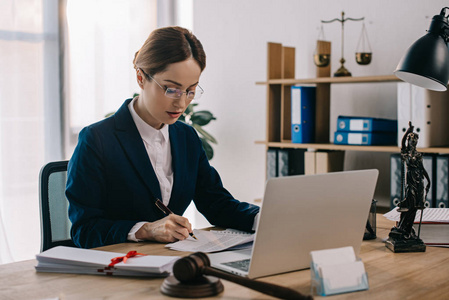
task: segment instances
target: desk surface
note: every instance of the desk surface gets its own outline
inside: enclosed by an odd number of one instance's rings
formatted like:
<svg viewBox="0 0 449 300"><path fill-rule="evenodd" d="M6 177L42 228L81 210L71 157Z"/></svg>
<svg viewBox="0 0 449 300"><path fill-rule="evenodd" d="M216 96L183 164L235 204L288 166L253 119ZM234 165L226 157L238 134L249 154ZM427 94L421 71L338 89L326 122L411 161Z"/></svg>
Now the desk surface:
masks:
<svg viewBox="0 0 449 300"><path fill-rule="evenodd" d="M365 265L369 280L369 290L332 296L329 299L449 299L449 248L427 247L426 253L393 253L387 249L382 241L389 233L393 223L378 214L377 221L377 239L363 242L361 249L360 257ZM110 277L95 275L57 274L51 273L37 273L34 269L36 260L30 260L10 264L0 265L0 299L78 299L177 299L164 296L160 293L159 288L163 279L132 278L126 277ZM310 269L257 279L264 281L289 287L306 294L310 293ZM186 255L186 253L165 249L163 244L147 243L126 243L99 248L103 250L126 253L130 250L136 250L143 253L165 255ZM273 298L227 281L223 280L225 290L216 298L227 299L273 299ZM318 300L324 297L313 296Z"/></svg>

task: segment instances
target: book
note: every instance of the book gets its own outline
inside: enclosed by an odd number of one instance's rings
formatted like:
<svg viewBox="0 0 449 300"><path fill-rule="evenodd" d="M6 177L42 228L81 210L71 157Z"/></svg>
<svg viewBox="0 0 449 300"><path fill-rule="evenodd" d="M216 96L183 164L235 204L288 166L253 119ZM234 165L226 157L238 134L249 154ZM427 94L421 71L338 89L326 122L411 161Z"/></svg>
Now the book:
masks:
<svg viewBox="0 0 449 300"><path fill-rule="evenodd" d="M138 255L133 257L127 258L126 262L121 261L111 265L112 259L125 256L128 254L95 250L61 246L57 246L36 255L38 263L35 267L37 272L75 273L80 274L114 275L127 276L167 277L172 270L173 263L181 257L176 256Z"/></svg>
<svg viewBox="0 0 449 300"><path fill-rule="evenodd" d="M388 119L382 118L362 117L352 116L338 116L337 121L337 131L352 131L375 132L397 132L397 120Z"/></svg>
<svg viewBox="0 0 449 300"><path fill-rule="evenodd" d="M315 113L316 91L316 87L292 86L291 89L291 128L292 143L313 143L315 138Z"/></svg>
<svg viewBox="0 0 449 300"><path fill-rule="evenodd" d="M426 245L449 245L449 221L447 222L422 222L420 232L420 237ZM414 226L417 234L418 234L418 230L419 222L417 224L416 221Z"/></svg>
<svg viewBox="0 0 449 300"><path fill-rule="evenodd" d="M356 132L340 131L336 131L334 135L334 144L353 145L395 145L396 141L396 133L386 132Z"/></svg>

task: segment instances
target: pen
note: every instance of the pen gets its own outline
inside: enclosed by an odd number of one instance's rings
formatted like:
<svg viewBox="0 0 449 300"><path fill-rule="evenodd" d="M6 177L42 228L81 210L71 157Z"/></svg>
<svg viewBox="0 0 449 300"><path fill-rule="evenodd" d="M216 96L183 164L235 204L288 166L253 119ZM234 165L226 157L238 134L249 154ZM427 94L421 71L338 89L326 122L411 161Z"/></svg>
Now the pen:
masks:
<svg viewBox="0 0 449 300"><path fill-rule="evenodd" d="M156 199L155 204L164 214L168 215L173 213L168 207L164 205L162 201L157 198ZM195 235L193 233L189 233L189 235L195 239L197 239Z"/></svg>

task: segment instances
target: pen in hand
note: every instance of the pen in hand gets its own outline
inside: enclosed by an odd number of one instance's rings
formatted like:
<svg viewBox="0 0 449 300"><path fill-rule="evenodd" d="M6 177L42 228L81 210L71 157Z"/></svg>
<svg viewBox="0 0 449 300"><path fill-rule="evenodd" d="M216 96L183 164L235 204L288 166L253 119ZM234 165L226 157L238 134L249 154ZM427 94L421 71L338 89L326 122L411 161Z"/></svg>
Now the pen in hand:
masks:
<svg viewBox="0 0 449 300"><path fill-rule="evenodd" d="M155 204L164 214L168 215L173 213L168 207L164 205L162 201L157 198L156 199ZM195 235L193 233L189 233L189 235L195 239L197 239Z"/></svg>

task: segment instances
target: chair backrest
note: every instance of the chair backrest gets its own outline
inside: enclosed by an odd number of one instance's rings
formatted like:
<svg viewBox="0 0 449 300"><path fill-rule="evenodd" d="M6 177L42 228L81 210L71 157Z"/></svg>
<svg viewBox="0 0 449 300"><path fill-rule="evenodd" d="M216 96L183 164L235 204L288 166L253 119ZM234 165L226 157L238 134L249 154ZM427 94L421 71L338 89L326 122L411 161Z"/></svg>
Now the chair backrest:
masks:
<svg viewBox="0 0 449 300"><path fill-rule="evenodd" d="M76 247L72 241L70 235L70 231L71 223L68 217L68 202L65 195L65 190L67 178L67 167L68 161L51 162L42 167L40 174L40 182L39 186L40 190L40 209L41 231L41 252L56 246L60 245Z"/></svg>

